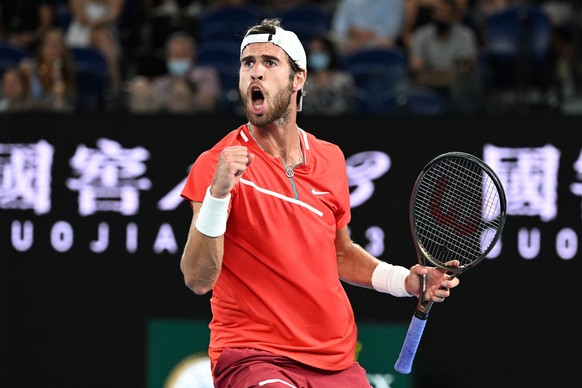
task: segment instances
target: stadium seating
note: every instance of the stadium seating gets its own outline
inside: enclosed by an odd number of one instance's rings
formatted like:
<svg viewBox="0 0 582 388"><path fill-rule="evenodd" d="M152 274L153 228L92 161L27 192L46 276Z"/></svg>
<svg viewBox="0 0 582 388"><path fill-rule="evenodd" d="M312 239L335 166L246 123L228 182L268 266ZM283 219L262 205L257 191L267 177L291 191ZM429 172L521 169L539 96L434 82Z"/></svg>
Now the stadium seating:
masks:
<svg viewBox="0 0 582 388"><path fill-rule="evenodd" d="M369 104L367 111L371 113L399 115L412 115L430 116L446 114L451 111L450 103L436 92L430 89L411 86L406 86L385 91L378 96L373 103Z"/></svg>
<svg viewBox="0 0 582 388"><path fill-rule="evenodd" d="M401 50L395 49L382 49L374 48L372 49L366 49L347 55L342 58L342 67L353 76L356 86L370 94L370 96L376 96L386 90L391 89L405 85L407 81L407 64L405 55Z"/></svg>
<svg viewBox="0 0 582 388"><path fill-rule="evenodd" d="M215 41L224 41L236 43L240 43L246 31L249 27L258 23L261 18L260 12L255 7L247 5L248 6L226 6L216 9L214 8L203 11L198 18L198 41L201 43Z"/></svg>
<svg viewBox="0 0 582 388"><path fill-rule="evenodd" d="M545 76L550 40L551 28L549 18L541 9L531 6L514 6L502 11L489 15L485 19L485 45L483 53L486 65L492 77L491 81L497 86L504 87L526 86L540 84Z"/></svg>
<svg viewBox="0 0 582 388"><path fill-rule="evenodd" d="M75 66L76 84L76 89L78 93L76 110L81 112L86 111L95 111L100 109L102 105L109 78L107 62L101 53L95 49L89 48L71 48L71 52Z"/></svg>
<svg viewBox="0 0 582 388"><path fill-rule="evenodd" d="M23 59L31 56L31 54L26 50L17 46L10 44L6 42L2 42L0 45L0 76L8 68L16 67Z"/></svg>
<svg viewBox="0 0 582 388"><path fill-rule="evenodd" d="M325 35L329 33L331 22L331 16L329 12L322 8L315 5L307 4L291 7L278 12L272 15L281 19L283 27L296 33L305 47L310 40L316 37Z"/></svg>

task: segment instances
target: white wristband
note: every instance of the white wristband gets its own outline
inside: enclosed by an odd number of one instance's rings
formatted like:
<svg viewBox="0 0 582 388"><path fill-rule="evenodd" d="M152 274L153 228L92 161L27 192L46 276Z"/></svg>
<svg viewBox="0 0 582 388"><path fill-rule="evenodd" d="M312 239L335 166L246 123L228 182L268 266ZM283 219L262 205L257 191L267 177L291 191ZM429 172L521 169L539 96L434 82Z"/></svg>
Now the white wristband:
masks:
<svg viewBox="0 0 582 388"><path fill-rule="evenodd" d="M408 297L413 296L406 291L405 284L405 278L409 275L410 271L404 267L392 265L381 261L375 269L372 276L372 285L377 291L390 294L397 297Z"/></svg>
<svg viewBox="0 0 582 388"><path fill-rule="evenodd" d="M208 237L217 237L223 235L226 230L226 224L228 216L228 207L231 195L230 194L224 199L213 197L210 192L210 186L208 188L195 224L197 230Z"/></svg>

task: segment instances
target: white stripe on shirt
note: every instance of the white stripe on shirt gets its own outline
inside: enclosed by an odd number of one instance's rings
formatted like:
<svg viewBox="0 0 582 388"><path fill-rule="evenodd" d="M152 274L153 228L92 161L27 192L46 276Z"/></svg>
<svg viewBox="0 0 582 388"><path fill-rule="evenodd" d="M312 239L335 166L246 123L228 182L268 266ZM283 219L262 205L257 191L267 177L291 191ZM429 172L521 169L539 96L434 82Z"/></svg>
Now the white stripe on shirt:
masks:
<svg viewBox="0 0 582 388"><path fill-rule="evenodd" d="M296 388L295 386L291 384L280 379L270 379L266 380L259 382L259 386L263 386L267 384L277 383L281 383L290 386L288 387Z"/></svg>
<svg viewBox="0 0 582 388"><path fill-rule="evenodd" d="M250 186L254 188L258 191L266 195L270 195L283 200L303 207L309 210L317 215L321 217L323 216L323 212L319 210L304 202L298 200L294 198L288 197L276 192L257 186L254 182L241 178L240 183Z"/></svg>

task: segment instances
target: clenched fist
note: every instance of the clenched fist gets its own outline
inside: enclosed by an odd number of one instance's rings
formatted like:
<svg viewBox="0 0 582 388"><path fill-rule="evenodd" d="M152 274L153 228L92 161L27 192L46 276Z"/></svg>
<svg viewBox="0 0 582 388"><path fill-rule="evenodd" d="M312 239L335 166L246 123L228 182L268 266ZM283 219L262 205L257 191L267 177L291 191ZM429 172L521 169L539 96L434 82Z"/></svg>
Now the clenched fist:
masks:
<svg viewBox="0 0 582 388"><path fill-rule="evenodd" d="M255 155L249 152L247 148L248 147L240 146L225 147L221 152L210 190L213 197L218 198L225 198L239 181L241 176L253 160Z"/></svg>

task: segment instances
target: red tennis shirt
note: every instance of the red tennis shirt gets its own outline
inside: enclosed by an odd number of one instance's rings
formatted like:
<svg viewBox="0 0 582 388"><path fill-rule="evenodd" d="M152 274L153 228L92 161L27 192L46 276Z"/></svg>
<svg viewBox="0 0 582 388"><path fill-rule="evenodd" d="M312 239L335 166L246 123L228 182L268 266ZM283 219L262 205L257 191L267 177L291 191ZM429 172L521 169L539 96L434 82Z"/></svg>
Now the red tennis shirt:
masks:
<svg viewBox="0 0 582 388"><path fill-rule="evenodd" d="M210 354L214 365L222 348L256 348L285 356L320 369L339 370L347 368L353 364L357 332L351 305L339 279L335 246L336 230L347 225L350 219L349 190L344 155L336 145L323 141L300 129L298 130L305 161L293 170L293 176L289 177L281 159L272 157L261 149L249 132L246 124L226 136L210 150L200 155L191 170L181 196L191 201L202 202L207 188L211 183L221 150L228 146L243 145L255 154L255 158L231 193L230 211L224 241L224 252L222 270L212 291L211 306L213 317L211 322Z"/></svg>

